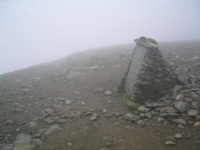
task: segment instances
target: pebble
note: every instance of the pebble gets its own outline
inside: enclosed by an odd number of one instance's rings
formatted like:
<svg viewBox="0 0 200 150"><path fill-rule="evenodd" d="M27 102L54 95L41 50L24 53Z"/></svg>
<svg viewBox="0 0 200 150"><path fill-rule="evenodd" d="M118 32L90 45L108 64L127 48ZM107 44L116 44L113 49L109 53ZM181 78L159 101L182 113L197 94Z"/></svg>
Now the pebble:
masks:
<svg viewBox="0 0 200 150"><path fill-rule="evenodd" d="M177 134L176 133L174 137L177 139L181 139L182 137L182 135L178 133Z"/></svg>
<svg viewBox="0 0 200 150"><path fill-rule="evenodd" d="M182 129L186 128L182 125L180 124L179 124L178 123L177 128Z"/></svg>
<svg viewBox="0 0 200 150"><path fill-rule="evenodd" d="M110 91L105 91L104 94L105 95L107 96L112 95L112 92Z"/></svg>
<svg viewBox="0 0 200 150"><path fill-rule="evenodd" d="M61 123L61 124L66 122L68 120L64 119L58 119L58 122Z"/></svg>
<svg viewBox="0 0 200 150"><path fill-rule="evenodd" d="M166 140L165 145L169 146L173 146L176 145L176 142L171 141L167 141Z"/></svg>
<svg viewBox="0 0 200 150"><path fill-rule="evenodd" d="M143 120L139 120L135 122L139 125L138 126L144 127L143 126L145 125Z"/></svg>
<svg viewBox="0 0 200 150"><path fill-rule="evenodd" d="M87 106L86 102L81 102L81 106Z"/></svg>

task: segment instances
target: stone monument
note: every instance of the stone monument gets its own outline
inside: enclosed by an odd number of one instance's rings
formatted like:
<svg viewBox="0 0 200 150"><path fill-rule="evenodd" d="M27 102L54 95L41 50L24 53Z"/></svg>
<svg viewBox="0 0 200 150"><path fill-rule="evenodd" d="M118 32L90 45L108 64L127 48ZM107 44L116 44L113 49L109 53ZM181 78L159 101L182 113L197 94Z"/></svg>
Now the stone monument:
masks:
<svg viewBox="0 0 200 150"><path fill-rule="evenodd" d="M171 90L177 83L177 75L178 69L175 67L171 67L163 57L163 56L160 50L157 42L153 39L144 37L141 37L138 39L133 40L137 43L133 53L131 63L124 81L125 83L124 87L126 92L130 98L130 101L136 104L142 104L146 102L148 100L155 100L155 101L163 96Z"/></svg>

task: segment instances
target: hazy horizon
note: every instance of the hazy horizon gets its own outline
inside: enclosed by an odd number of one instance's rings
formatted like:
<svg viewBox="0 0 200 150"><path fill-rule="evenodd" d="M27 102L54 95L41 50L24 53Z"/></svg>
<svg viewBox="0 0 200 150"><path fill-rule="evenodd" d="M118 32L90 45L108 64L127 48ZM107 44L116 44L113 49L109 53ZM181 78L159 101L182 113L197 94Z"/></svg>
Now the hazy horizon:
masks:
<svg viewBox="0 0 200 150"><path fill-rule="evenodd" d="M20 0L16 1L12 0L8 1L2 0L0 2L0 45L1 57L0 62L1 66L0 70L0 74L14 71L38 64L52 61L61 58L78 51L82 51L87 49L118 45L132 43L134 39L142 36L151 37L158 41L200 41L200 8L199 10L200 1L192 0L176 0L160 1L154 0L150 1L138 0L98 0L94 1L88 0L73 0L75 1L66 0L54 1L56 0L43 1L37 0L33 1L29 0Z"/></svg>

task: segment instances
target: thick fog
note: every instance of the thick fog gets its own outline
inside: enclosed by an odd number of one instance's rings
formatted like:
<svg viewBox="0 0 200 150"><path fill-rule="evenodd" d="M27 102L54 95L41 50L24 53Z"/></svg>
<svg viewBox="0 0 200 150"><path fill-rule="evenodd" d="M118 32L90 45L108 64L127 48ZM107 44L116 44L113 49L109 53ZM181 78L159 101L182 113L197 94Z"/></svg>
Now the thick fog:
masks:
<svg viewBox="0 0 200 150"><path fill-rule="evenodd" d="M136 38L143 36L151 37L159 41L188 40L200 40L200 1L196 0L167 0L163 1L153 0L149 1L145 0L1 0L0 3L0 64L0 74L20 69L41 63L59 59L74 52L92 48L116 45L130 43Z"/></svg>

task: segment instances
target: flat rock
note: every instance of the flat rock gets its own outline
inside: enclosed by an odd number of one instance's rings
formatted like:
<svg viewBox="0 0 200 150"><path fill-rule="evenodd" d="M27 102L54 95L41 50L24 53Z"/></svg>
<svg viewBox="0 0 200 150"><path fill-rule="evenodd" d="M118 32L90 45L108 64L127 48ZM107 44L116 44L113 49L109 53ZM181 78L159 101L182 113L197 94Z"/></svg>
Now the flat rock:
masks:
<svg viewBox="0 0 200 150"><path fill-rule="evenodd" d="M111 114L114 116L117 117L122 117L124 115L121 113L115 112Z"/></svg>
<svg viewBox="0 0 200 150"><path fill-rule="evenodd" d="M170 117L176 117L181 116L179 114L175 113L163 113L161 114L160 115L160 116L165 118Z"/></svg>
<svg viewBox="0 0 200 150"><path fill-rule="evenodd" d="M198 115L199 114L199 110L195 109L188 109L187 111L187 115L191 117L194 117Z"/></svg>
<svg viewBox="0 0 200 150"><path fill-rule="evenodd" d="M51 135L49 134L60 132L64 130L57 125L52 125L54 126L50 126L45 132L44 135Z"/></svg>
<svg viewBox="0 0 200 150"><path fill-rule="evenodd" d="M110 91L105 91L104 94L105 95L107 96L112 95L112 92Z"/></svg>
<svg viewBox="0 0 200 150"><path fill-rule="evenodd" d="M163 103L146 103L144 106L148 108L155 107L164 107L166 105Z"/></svg>
<svg viewBox="0 0 200 150"><path fill-rule="evenodd" d="M172 122L178 124L186 125L188 123L183 119L171 119L173 120L169 120Z"/></svg>
<svg viewBox="0 0 200 150"><path fill-rule="evenodd" d="M175 146L176 144L176 142L171 141L167 141L166 140L165 145L170 146Z"/></svg>
<svg viewBox="0 0 200 150"><path fill-rule="evenodd" d="M64 119L58 119L58 122L61 123L61 124L66 122L68 120Z"/></svg>
<svg viewBox="0 0 200 150"><path fill-rule="evenodd" d="M135 114L130 113L128 114L127 114L123 117L127 120L132 121L136 121L140 119L140 116Z"/></svg>

